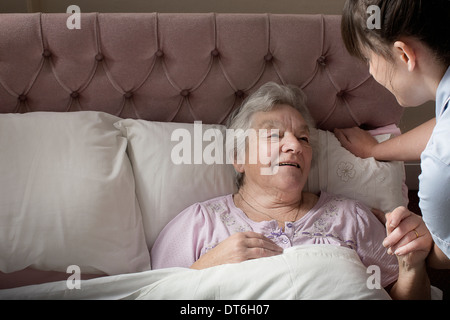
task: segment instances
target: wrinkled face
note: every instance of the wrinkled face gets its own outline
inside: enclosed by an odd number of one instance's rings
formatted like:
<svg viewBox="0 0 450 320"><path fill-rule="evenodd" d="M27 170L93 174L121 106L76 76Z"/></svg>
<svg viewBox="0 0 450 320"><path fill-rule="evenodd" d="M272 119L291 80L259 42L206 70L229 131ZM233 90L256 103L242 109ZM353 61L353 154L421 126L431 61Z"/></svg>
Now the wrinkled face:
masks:
<svg viewBox="0 0 450 320"><path fill-rule="evenodd" d="M309 142L310 135L308 126L299 111L288 105L280 105L268 112L259 112L253 115L252 122L252 128L259 133L258 135L250 136L246 150L246 160L244 164L234 166L238 171L245 174L244 184L257 184L261 187L268 188L273 188L282 191L286 191L301 192L307 180L311 165L312 155L312 149ZM253 150L257 150L258 154L257 161L249 161Z"/></svg>

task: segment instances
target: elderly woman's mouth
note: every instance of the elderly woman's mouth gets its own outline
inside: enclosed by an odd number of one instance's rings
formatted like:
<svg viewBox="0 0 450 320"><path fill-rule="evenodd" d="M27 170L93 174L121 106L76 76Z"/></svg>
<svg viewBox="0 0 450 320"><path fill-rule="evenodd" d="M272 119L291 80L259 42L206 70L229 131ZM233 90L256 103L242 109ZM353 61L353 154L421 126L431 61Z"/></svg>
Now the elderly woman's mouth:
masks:
<svg viewBox="0 0 450 320"><path fill-rule="evenodd" d="M297 168L300 168L300 165L296 163L286 162L282 162L277 165L280 167L285 166L289 166Z"/></svg>

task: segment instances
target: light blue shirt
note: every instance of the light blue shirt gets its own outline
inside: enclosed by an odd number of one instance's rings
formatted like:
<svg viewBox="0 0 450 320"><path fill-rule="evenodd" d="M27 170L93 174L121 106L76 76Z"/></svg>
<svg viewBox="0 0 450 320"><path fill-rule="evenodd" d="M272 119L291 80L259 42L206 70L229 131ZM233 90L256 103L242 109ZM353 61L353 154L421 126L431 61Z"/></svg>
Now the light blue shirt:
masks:
<svg viewBox="0 0 450 320"><path fill-rule="evenodd" d="M421 156L421 166L422 172L419 178L419 190L420 206L424 221L430 232L436 245L450 258L450 109L450 69L449 67L438 87L436 99L436 124L431 137L424 151Z"/></svg>

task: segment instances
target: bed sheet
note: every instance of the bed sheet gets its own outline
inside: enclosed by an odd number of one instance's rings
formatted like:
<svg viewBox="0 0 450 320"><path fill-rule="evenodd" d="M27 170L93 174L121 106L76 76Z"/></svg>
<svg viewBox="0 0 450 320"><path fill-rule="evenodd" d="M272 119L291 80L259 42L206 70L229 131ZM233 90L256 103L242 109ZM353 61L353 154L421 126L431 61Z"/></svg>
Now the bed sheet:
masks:
<svg viewBox="0 0 450 320"><path fill-rule="evenodd" d="M333 299L391 299L386 291L376 286L374 280L376 275L362 264L355 251L342 247L330 245L309 245L290 248L281 255L273 257L246 261L238 264L228 264L202 270L194 270L183 268L171 268L85 280L80 282L80 289L69 289L65 280L56 282L4 290L0 291L0 299L134 299L207 300L252 300Z"/></svg>

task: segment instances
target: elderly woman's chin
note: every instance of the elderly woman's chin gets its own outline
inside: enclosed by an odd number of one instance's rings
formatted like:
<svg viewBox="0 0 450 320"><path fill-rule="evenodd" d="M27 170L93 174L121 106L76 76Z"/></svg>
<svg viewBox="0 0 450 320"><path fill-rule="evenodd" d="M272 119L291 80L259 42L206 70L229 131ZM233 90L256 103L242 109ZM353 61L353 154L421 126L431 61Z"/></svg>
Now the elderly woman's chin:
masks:
<svg viewBox="0 0 450 320"><path fill-rule="evenodd" d="M300 168L293 167L287 166L277 166L272 168L273 175L269 176L270 181L269 183L275 187L275 185L278 189L287 191L288 192L301 192L306 183L309 171L308 169L304 171Z"/></svg>

